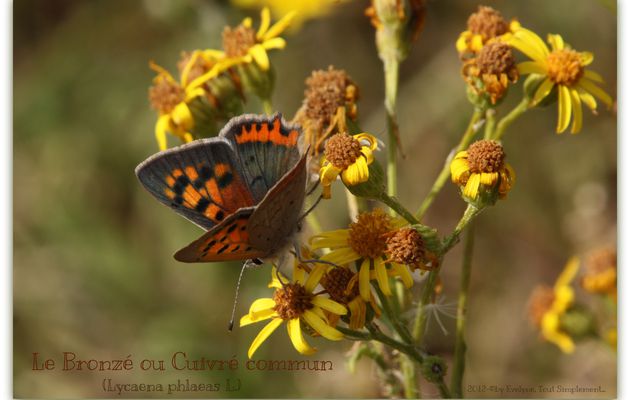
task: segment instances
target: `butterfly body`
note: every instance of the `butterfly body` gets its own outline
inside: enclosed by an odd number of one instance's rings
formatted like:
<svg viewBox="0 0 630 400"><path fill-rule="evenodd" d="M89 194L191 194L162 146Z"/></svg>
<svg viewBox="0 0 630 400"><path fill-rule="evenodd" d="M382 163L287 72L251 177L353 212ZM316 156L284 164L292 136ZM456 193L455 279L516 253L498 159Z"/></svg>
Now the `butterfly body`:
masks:
<svg viewBox="0 0 630 400"><path fill-rule="evenodd" d="M175 259L185 262L203 262L265 258L272 256L287 243L297 227L305 196L306 174L306 154L300 154L298 143L300 128L285 122L278 113L272 116L244 115L233 119L223 128L218 137L198 140L157 154L147 159L136 168L136 174L144 187L161 202L207 231L204 235L176 253Z"/></svg>

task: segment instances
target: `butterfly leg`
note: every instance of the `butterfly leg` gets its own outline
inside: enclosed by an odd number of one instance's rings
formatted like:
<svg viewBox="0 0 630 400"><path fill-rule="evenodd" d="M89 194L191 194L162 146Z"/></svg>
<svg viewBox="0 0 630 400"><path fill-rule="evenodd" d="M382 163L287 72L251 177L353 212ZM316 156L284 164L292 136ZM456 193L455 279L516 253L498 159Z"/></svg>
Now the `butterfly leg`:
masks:
<svg viewBox="0 0 630 400"><path fill-rule="evenodd" d="M323 264L330 265L334 267L339 267L339 265L329 261L318 259L303 259L299 248L299 244L296 242L294 242L294 247L295 255L299 262L305 264L314 264L318 263Z"/></svg>
<svg viewBox="0 0 630 400"><path fill-rule="evenodd" d="M311 195L317 188L319 185L319 178L313 185L310 189L307 190L306 195L307 196Z"/></svg>
<svg viewBox="0 0 630 400"><path fill-rule="evenodd" d="M298 222L299 223L301 223L304 218L314 210L319 203L323 198L323 197L321 194L316 201L314 203L303 215L299 217Z"/></svg>

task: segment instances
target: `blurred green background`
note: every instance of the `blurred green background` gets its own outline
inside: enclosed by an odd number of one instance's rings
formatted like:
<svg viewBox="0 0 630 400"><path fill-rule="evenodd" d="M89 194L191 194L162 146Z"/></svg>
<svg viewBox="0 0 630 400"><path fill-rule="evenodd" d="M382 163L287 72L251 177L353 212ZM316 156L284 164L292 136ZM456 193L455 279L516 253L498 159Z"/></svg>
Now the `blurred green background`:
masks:
<svg viewBox="0 0 630 400"><path fill-rule="evenodd" d="M62 352L75 352L80 359L163 359L168 363L173 352L185 351L191 359L205 358L245 361L248 346L262 325L226 332L240 263L185 265L172 260L172 253L198 236L199 229L159 204L138 183L132 171L139 162L158 150L152 133L156 115L148 105L147 90L154 75L147 63L151 59L173 71L181 50L220 48L221 30L250 14L258 27L258 11L237 9L228 3L196 0L78 1L21 0L14 2L14 121L14 397L117 397L101 388L104 377L116 383L168 383L189 378L191 383L215 383L239 377L242 390L235 392L176 393L176 397L381 397L373 364L363 360L352 375L345 364L349 342L332 343L311 338L320 350L312 359L333 361L333 372L250 372L241 364L240 371L142 372L136 363L133 372L32 371L32 353L61 362ZM616 397L616 354L597 340L581 343L573 356L562 355L557 348L541 341L526 319L525 306L531 290L539 283L552 284L568 257L616 241L616 116L603 108L598 117L586 113L583 131L578 135L555 135L556 109L552 107L528 113L511 127L504 141L509 161L517 172L517 184L504 202L485 212L478 222L468 319L468 361L465 384L565 384L602 385L604 397ZM429 1L425 30L400 71L399 118L406 157L400 164L400 199L413 210L418 206L466 125L470 114L454 43L477 1ZM336 5L328 15L305 22L300 29L286 34L288 48L270 56L279 77L273 104L289 118L298 110L309 71L333 65L346 70L360 88L359 115L363 129L385 139L382 70L375 50L373 29L363 14L367 2L349 1ZM604 75L607 90L616 99L616 15L596 0L485 1L540 34L559 33L578 50L592 50L596 56L592 68ZM465 206L449 183L424 220L445 234L453 228ZM268 296L269 266L246 272L237 313L242 315L254 299ZM258 359L301 360L281 328L257 352ZM328 230L345 226L348 222L342 190L337 186L329 204L316 212ZM444 336L436 323L430 325L427 350L451 359L454 336L454 319L442 318L450 334ZM448 255L442 276L447 304L456 302L461 245ZM520 88L513 88L504 108L518 102ZM126 397L167 397L166 393L135 393ZM250 102L247 112L262 112L256 102ZM431 385L423 386L426 396L437 395Z"/></svg>

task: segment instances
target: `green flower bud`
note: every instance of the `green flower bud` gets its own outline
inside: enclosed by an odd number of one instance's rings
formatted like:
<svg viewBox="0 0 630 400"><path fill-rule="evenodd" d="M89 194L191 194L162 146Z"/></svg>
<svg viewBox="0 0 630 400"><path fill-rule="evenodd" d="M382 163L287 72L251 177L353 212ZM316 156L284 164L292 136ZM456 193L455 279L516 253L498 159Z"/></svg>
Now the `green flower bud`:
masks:
<svg viewBox="0 0 630 400"><path fill-rule="evenodd" d="M440 357L436 356L428 356L424 358L422 365L422 373L425 378L430 382L438 382L442 380L445 375L447 371L447 367L444 361Z"/></svg>

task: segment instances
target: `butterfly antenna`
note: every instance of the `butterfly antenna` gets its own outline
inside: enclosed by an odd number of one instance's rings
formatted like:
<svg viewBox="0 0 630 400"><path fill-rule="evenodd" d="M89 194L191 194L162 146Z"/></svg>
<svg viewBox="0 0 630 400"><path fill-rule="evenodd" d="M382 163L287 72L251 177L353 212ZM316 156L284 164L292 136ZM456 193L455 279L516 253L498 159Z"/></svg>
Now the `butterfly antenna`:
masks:
<svg viewBox="0 0 630 400"><path fill-rule="evenodd" d="M246 269L252 266L258 265L255 260L246 260L243 264L240 272L235 291L233 306L231 317L228 328L230 332L233 330L235 312L237 304L240 285L245 268Z"/></svg>
<svg viewBox="0 0 630 400"><path fill-rule="evenodd" d="M307 196L311 195L317 188L319 185L319 178L313 185L310 189L307 190L306 195Z"/></svg>

